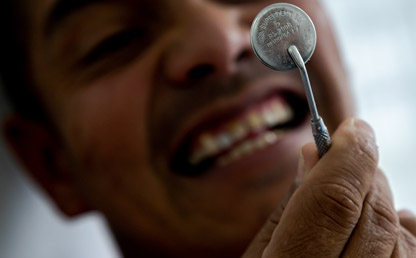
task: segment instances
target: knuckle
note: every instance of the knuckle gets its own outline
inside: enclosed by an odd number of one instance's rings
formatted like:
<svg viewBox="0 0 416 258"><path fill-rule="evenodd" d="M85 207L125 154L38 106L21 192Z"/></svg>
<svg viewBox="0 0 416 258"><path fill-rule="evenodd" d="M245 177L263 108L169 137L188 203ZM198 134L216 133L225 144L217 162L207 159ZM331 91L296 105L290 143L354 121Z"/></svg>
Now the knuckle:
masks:
<svg viewBox="0 0 416 258"><path fill-rule="evenodd" d="M334 179L335 186L331 187L336 190L352 194L346 197L350 196L352 200L362 200L366 194L369 186L377 170L378 164L378 151L373 139L359 133L354 133L354 131L347 131L344 135L344 140L337 143L339 145L334 147L338 148L337 154L337 158L333 160L331 169L337 177L332 179Z"/></svg>
<svg viewBox="0 0 416 258"><path fill-rule="evenodd" d="M366 201L365 204L367 207L370 213L370 220L369 218L370 223L374 225L383 237L385 239L390 239L394 240L397 239L400 229L400 222L395 210L388 202L380 198L375 201L370 200L375 198L369 195L370 201Z"/></svg>
<svg viewBox="0 0 416 258"><path fill-rule="evenodd" d="M410 233L406 230L402 228L401 228L397 242L394 249L392 257L398 258L401 257L413 257L416 253L416 238Z"/></svg>
<svg viewBox="0 0 416 258"><path fill-rule="evenodd" d="M321 227L325 227L342 234L343 233L348 234L356 226L361 214L361 207L358 190L353 185L345 184L345 180L343 183L336 183L332 182L322 186L322 185L313 191L314 202L318 210L319 215L315 217L314 223Z"/></svg>

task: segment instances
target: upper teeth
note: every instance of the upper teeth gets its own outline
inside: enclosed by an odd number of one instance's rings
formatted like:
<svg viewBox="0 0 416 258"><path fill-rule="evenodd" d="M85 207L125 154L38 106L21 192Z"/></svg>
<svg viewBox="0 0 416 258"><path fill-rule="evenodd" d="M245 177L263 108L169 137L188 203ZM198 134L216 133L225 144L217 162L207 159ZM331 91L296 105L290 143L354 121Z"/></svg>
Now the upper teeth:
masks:
<svg viewBox="0 0 416 258"><path fill-rule="evenodd" d="M278 97L269 101L264 105L259 108L254 109L242 116L230 122L219 130L214 133L203 133L198 137L196 147L190 156L189 161L192 165L195 165L207 158L215 155L229 148L249 135L249 134L263 131L270 127L282 124L292 119L293 113L291 109L287 104L282 102ZM265 138L258 139L258 146L263 146L266 144L261 144L260 141L267 141L267 136L269 140L274 142L275 139L271 139L272 135L270 134L266 134ZM244 146L244 141L241 145L239 143L240 149Z"/></svg>

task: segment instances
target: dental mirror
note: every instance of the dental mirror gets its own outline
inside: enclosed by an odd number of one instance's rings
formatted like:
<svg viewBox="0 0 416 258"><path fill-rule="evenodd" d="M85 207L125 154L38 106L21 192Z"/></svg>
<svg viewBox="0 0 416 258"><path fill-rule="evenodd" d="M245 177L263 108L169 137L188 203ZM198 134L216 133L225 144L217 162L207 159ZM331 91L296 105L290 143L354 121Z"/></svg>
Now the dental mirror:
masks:
<svg viewBox="0 0 416 258"><path fill-rule="evenodd" d="M296 6L285 3L277 3L264 8L257 16L254 21L251 28L251 41L253 49L258 58L267 66L273 69L282 71L291 70L297 68L296 64L289 55L288 48L293 45L297 47L305 63L310 59L315 49L317 38L315 28L313 22L305 12Z"/></svg>
<svg viewBox="0 0 416 258"><path fill-rule="evenodd" d="M300 8L291 4L283 3L277 3L264 8L256 17L253 22L251 29L251 44L256 55L264 65L272 69L283 71L292 70L298 68L301 75L309 107L312 117L311 121L312 131L320 158L328 151L331 144L331 140L327 129L317 110L313 94L305 64L311 57L315 49L317 40L316 31L313 23L309 16Z"/></svg>

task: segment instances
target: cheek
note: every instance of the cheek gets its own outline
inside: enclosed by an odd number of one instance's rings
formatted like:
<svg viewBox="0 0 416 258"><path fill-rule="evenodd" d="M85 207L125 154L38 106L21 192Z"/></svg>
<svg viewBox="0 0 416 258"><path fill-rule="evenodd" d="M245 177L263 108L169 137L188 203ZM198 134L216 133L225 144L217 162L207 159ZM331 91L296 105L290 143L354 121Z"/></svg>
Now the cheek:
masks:
<svg viewBox="0 0 416 258"><path fill-rule="evenodd" d="M78 90L68 100L61 125L64 136L78 166L84 181L86 176L90 176L95 180L113 184L125 184L125 181L137 181L147 173L151 173L148 162L149 158L146 126L148 119L148 113L149 89L152 82L142 74L126 71L113 77L97 81L93 84ZM132 70L139 71L146 71L142 66Z"/></svg>

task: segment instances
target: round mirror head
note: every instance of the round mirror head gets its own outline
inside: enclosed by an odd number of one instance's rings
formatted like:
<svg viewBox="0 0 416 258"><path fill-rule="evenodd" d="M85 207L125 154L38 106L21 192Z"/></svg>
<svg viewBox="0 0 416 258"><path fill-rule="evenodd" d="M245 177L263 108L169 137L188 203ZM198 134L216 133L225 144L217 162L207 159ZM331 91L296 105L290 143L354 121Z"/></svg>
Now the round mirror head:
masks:
<svg viewBox="0 0 416 258"><path fill-rule="evenodd" d="M264 8L256 17L253 22L251 29L251 42L253 50L259 59L267 66L273 69L282 71L296 69L296 65L288 54L288 48L293 45L297 47L305 63L310 59L315 49L317 37L315 28L313 23L309 16L304 11L298 7L287 3L277 3Z"/></svg>

